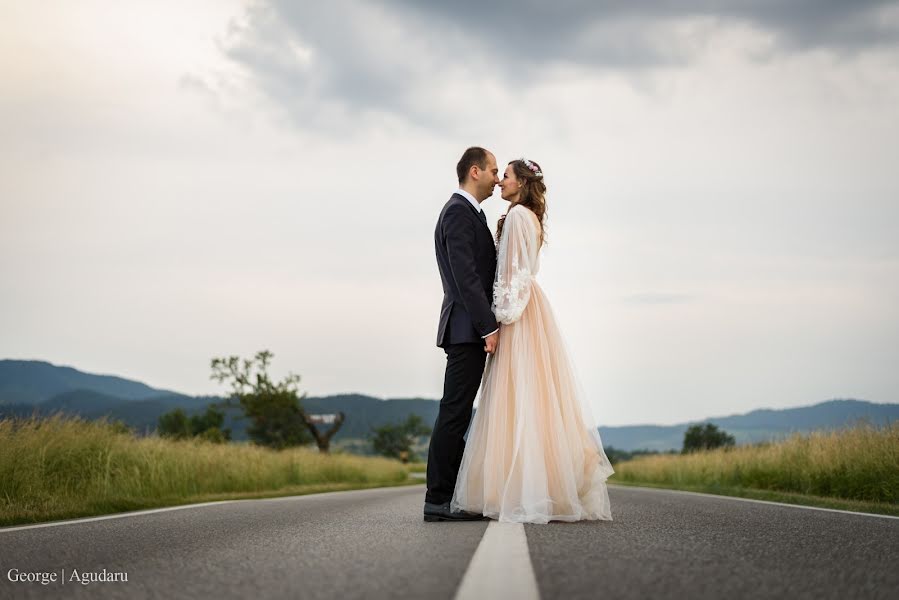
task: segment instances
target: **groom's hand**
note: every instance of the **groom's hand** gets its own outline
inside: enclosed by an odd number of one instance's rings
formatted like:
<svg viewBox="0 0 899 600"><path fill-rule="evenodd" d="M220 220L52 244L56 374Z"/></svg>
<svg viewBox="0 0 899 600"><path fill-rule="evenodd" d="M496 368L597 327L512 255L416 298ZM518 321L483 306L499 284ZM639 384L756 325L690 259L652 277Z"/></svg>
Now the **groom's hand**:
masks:
<svg viewBox="0 0 899 600"><path fill-rule="evenodd" d="M497 332L490 335L485 338L485 351L491 354L495 352L498 342L498 332Z"/></svg>

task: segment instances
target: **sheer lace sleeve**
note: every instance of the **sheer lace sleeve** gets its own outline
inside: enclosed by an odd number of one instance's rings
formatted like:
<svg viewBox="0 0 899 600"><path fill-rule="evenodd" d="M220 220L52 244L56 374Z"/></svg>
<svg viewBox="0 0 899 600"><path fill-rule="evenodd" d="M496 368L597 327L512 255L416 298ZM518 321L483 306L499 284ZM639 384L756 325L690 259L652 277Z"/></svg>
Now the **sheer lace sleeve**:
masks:
<svg viewBox="0 0 899 600"><path fill-rule="evenodd" d="M520 319L530 298L532 280L536 271L536 265L532 264L531 254L535 249L537 243L535 225L528 210L523 207L513 207L507 214L503 224L502 233L498 248L497 269L493 292L493 311L498 322L510 324Z"/></svg>

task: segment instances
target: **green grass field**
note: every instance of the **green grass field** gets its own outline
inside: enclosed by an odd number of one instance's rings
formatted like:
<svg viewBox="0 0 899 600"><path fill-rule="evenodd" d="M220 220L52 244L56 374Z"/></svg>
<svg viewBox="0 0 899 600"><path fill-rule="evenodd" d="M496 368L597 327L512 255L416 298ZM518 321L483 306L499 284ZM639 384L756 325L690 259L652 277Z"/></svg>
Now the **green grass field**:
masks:
<svg viewBox="0 0 899 600"><path fill-rule="evenodd" d="M299 448L278 452L248 444L215 444L199 441L175 441L153 437L138 438L106 422L54 417L48 419L0 420L0 526L45 521L214 500L268 497L422 483L409 474L425 472L425 463L402 464L396 460L339 453L324 456L314 449ZM899 422L885 428L864 424L838 431L796 435L783 442L742 446L683 455L649 455L616 464L610 483L689 490L817 506L899 515Z"/></svg>
<svg viewBox="0 0 899 600"><path fill-rule="evenodd" d="M879 427L864 423L841 430L815 432L806 435L796 434L782 442L740 446L682 455L646 455L614 465L616 470L609 483L680 489L886 514L899 515L899 421L889 425Z"/></svg>
<svg viewBox="0 0 899 600"><path fill-rule="evenodd" d="M214 444L197 440L175 441L154 437L137 437L109 423L52 417L47 419L0 420L0 526L53 520L213 500L274 496L421 483L410 478L408 469L397 460L341 454L322 455L316 449L296 448L279 452L248 444Z"/></svg>

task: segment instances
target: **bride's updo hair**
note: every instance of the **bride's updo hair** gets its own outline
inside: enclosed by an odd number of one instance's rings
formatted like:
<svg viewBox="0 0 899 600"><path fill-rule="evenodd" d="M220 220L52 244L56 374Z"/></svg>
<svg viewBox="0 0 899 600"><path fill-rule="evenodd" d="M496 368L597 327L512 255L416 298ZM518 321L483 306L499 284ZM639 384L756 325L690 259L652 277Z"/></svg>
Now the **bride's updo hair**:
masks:
<svg viewBox="0 0 899 600"><path fill-rule="evenodd" d="M543 174L539 164L534 161L525 159L518 159L509 161L508 165L512 165L516 178L522 185L518 201L512 204L509 209L519 204L528 208L537 216L541 226L540 239L541 246L545 243L545 228L546 202L545 195L547 189L543 179ZM505 215L498 220L496 239L500 241Z"/></svg>

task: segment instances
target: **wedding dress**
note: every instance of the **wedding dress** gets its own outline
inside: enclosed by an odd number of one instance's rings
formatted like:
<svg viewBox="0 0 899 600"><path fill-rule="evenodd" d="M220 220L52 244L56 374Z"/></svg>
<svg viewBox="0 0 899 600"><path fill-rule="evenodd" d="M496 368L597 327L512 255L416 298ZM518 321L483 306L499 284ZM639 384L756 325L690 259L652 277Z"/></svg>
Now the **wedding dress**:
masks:
<svg viewBox="0 0 899 600"><path fill-rule="evenodd" d="M468 434L450 508L477 512L502 522L546 523L550 521L612 520L606 480L614 473L587 405L547 298L535 279L539 267L540 227L538 217L525 206L515 205L507 212L498 249L497 273L494 285L493 311L500 324L497 352L488 356L480 389L477 409L469 427Z"/></svg>

